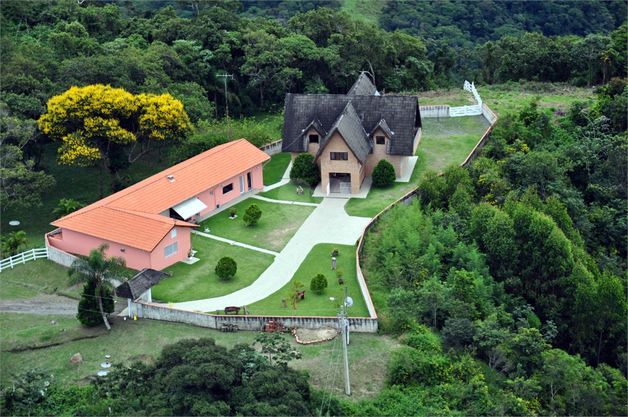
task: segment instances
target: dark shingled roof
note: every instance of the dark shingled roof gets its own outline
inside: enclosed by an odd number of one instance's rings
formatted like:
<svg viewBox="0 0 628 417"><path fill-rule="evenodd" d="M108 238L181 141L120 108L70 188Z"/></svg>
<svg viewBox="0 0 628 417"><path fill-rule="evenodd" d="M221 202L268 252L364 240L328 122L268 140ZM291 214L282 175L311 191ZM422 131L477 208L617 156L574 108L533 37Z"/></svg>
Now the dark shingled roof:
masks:
<svg viewBox="0 0 628 417"><path fill-rule="evenodd" d="M149 268L145 268L137 274L130 280L125 282L116 288L116 295L120 297L127 298L134 300L138 298L151 287L157 284L169 274Z"/></svg>
<svg viewBox="0 0 628 417"><path fill-rule="evenodd" d="M350 101L361 122L363 129L367 132L373 132L376 126L381 124L383 118L391 132L389 154L394 155L413 155L413 144L418 128L422 126L417 96L401 96L387 95L383 96L345 95L317 95L287 94L285 102L282 151L301 153L307 151L307 142L303 137L304 130L317 118L323 128L328 133Z"/></svg>
<svg viewBox="0 0 628 417"><path fill-rule="evenodd" d="M360 162L364 164L371 149L370 143L368 139L367 134L362 125L359 117L350 100L345 107L345 108L321 143L317 154L315 160L322 154L327 143L337 130Z"/></svg>
<svg viewBox="0 0 628 417"><path fill-rule="evenodd" d="M371 96L376 94L377 90L367 75L363 72L362 72L347 94L348 95L364 95Z"/></svg>

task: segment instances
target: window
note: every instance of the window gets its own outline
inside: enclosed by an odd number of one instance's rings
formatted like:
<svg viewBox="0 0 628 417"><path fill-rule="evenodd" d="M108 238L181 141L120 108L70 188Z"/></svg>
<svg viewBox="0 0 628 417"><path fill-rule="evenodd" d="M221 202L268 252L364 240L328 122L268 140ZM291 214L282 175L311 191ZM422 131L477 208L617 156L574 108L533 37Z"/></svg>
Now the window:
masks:
<svg viewBox="0 0 628 417"><path fill-rule="evenodd" d="M319 143L319 135L315 134L311 134L310 136L309 134L309 143Z"/></svg>
<svg viewBox="0 0 628 417"><path fill-rule="evenodd" d="M177 236L177 232L176 228L175 228L171 230L171 238L175 238Z"/></svg>
<svg viewBox="0 0 628 417"><path fill-rule="evenodd" d="M385 143L385 137L383 136L376 136L376 144L379 145L384 145Z"/></svg>
<svg viewBox="0 0 628 417"><path fill-rule="evenodd" d="M165 254L165 258L167 258L172 255L177 253L178 251L178 242L175 242L170 245L169 245L164 248Z"/></svg>
<svg viewBox="0 0 628 417"><path fill-rule="evenodd" d="M209 191L209 196L213 196L213 191Z"/></svg>
<svg viewBox="0 0 628 417"><path fill-rule="evenodd" d="M346 152L330 152L330 159L333 160L348 160L348 153Z"/></svg>
<svg viewBox="0 0 628 417"><path fill-rule="evenodd" d="M223 191L222 189L223 194L225 194L233 190L233 183L232 183L223 187Z"/></svg>

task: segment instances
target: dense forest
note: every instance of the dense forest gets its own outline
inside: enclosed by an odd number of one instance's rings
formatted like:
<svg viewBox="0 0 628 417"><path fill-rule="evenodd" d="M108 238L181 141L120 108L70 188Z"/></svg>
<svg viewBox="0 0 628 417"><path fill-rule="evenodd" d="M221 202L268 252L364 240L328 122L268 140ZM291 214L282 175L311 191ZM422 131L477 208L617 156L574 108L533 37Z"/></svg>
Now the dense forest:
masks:
<svg viewBox="0 0 628 417"><path fill-rule="evenodd" d="M237 118L282 110L285 92L344 93L362 70L368 72L382 93L411 93L459 86L464 78L485 85L529 80L595 87L595 103L576 103L564 117L552 118L533 101L516 113L501 116L484 151L467 167L450 166L442 175L430 171L418 184L415 203L391 209L368 235L362 261L380 318L381 331L395 336L404 346L393 354L385 390L372 401L351 402L334 398L329 403L329 415L627 415L626 345L627 201L627 47L626 2L535 2L391 1L380 4L373 13L377 25L343 12L344 1L257 1L86 2L54 1L1 2L0 174L2 208L36 208L55 178L40 169L44 145L57 138L45 124L52 116L49 100L58 95L75 107L75 86L105 97L112 91L155 109L153 102L176 107L179 100L182 130L164 139L175 163L230 139L220 128L228 102L230 115ZM217 414L282 415L318 414L321 394L307 385L307 378L281 362L273 364L247 347L218 348L211 340L188 341L166 348L154 365L137 364L87 387L48 387L45 373L35 370L25 372L19 396L4 396L3 412L36 414L191 415ZM114 171L110 192L125 186L120 181L134 154L131 146L122 143L103 154ZM269 137L249 119L242 120L248 139L259 146Z"/></svg>
<svg viewBox="0 0 628 417"><path fill-rule="evenodd" d="M345 93L361 71L367 71L382 92L418 92L440 87L459 86L464 78L481 84L525 80L592 85L608 82L612 77L626 77L626 2L577 2L573 3L521 2L389 2L379 16L381 27L352 18L333 2L239 2L229 1L129 2L80 2L62 1L3 2L1 18L2 87L0 91L3 157L2 207L38 205L40 195L54 180L39 170L43 144L52 137L40 134L34 122L45 112L48 101L74 87L101 84L123 89L131 94L169 95L182 102L192 124L200 129L171 139L166 145L180 144L177 161L224 141L224 136L213 134L208 124L224 117L227 102L232 116L252 115L264 111L281 111L285 92L326 93ZM554 7L560 22L566 14L572 23L557 34L540 25L540 9L551 12ZM111 191L119 188L130 150L126 147L117 147L109 157L119 161ZM389 21L390 17L411 18L410 6L422 15L420 34ZM431 29L447 27L433 16L465 29L463 39ZM273 9L286 9L286 19L273 20ZM252 141L261 144L267 137L260 131ZM504 33L498 29L515 25L518 29ZM605 17L599 21L590 18L592 12ZM253 16L255 9L264 16Z"/></svg>

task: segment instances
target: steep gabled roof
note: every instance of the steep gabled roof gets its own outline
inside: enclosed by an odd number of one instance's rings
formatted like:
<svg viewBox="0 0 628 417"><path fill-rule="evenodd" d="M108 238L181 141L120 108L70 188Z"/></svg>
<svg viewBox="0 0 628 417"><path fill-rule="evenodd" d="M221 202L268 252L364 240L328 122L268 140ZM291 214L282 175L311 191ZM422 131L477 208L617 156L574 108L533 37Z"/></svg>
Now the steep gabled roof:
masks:
<svg viewBox="0 0 628 417"><path fill-rule="evenodd" d="M348 95L361 95L372 96L378 93L376 88L373 84L370 79L365 72L362 72L347 94Z"/></svg>
<svg viewBox="0 0 628 417"><path fill-rule="evenodd" d="M118 297L128 298L135 300L141 296L145 292L153 286L158 284L162 279L168 276L168 274L163 272L148 268L145 268L137 274L130 280L126 281L116 288L115 292Z"/></svg>
<svg viewBox="0 0 628 417"><path fill-rule="evenodd" d="M389 139L386 144L386 152L390 154L390 149L394 133L389 127L385 119L382 119L369 134L369 137L373 137L375 131L379 128L383 129L382 130Z"/></svg>
<svg viewBox="0 0 628 417"><path fill-rule="evenodd" d="M380 96L348 95L311 95L287 94L285 103L282 151L301 153L307 151L307 146L302 139L302 131L316 117L328 133L350 100L365 131L371 133L383 118L394 135L391 137L389 155L413 155L413 146L416 133L421 124L418 101L416 96L394 96L390 95Z"/></svg>
<svg viewBox="0 0 628 417"><path fill-rule="evenodd" d="M192 224L175 220L158 214L204 191L220 185L220 183L238 175L258 164L266 161L271 158L244 139L241 139L218 146L163 171L125 189L55 221L52 225L108 240L144 250L151 251L174 226L198 227Z"/></svg>
<svg viewBox="0 0 628 417"><path fill-rule="evenodd" d="M351 102L349 101L329 132L320 144L319 150L314 160L317 160L324 150L331 137L337 132L341 135L351 150L359 161L364 164L370 151L370 144L368 140L367 134L362 125L360 119Z"/></svg>

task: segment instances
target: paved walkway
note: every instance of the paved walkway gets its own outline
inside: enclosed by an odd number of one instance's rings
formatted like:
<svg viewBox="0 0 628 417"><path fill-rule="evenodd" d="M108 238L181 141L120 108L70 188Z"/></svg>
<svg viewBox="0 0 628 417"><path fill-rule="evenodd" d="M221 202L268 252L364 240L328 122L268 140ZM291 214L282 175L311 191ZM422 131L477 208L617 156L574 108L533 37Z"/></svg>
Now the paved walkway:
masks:
<svg viewBox="0 0 628 417"><path fill-rule="evenodd" d="M331 198L325 198L310 215L281 252L276 256L274 261L252 285L231 294L216 298L177 303L173 303L175 308L210 312L230 306L250 305L269 296L289 282L312 248L318 243L328 243L348 245L354 245L371 218L348 216L343 207L349 199Z"/></svg>

